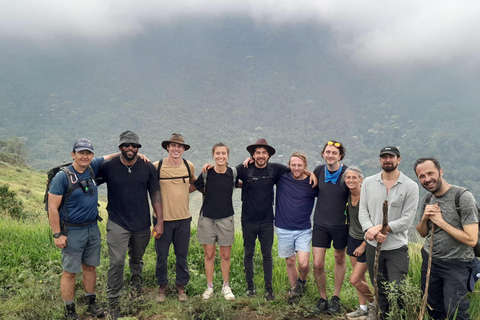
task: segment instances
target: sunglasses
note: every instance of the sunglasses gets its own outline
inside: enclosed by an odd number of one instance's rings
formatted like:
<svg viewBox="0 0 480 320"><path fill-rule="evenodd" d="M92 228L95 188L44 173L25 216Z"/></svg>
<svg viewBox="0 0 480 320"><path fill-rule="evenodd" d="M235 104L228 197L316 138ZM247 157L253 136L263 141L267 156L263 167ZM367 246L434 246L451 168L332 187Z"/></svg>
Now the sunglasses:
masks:
<svg viewBox="0 0 480 320"><path fill-rule="evenodd" d="M328 141L327 144L328 146L332 146L332 145L338 148L340 148L342 144L338 142Z"/></svg>
<svg viewBox="0 0 480 320"><path fill-rule="evenodd" d="M140 146L139 144L131 143L124 143L120 146L126 148L127 148L131 146L133 147L131 148L139 148Z"/></svg>

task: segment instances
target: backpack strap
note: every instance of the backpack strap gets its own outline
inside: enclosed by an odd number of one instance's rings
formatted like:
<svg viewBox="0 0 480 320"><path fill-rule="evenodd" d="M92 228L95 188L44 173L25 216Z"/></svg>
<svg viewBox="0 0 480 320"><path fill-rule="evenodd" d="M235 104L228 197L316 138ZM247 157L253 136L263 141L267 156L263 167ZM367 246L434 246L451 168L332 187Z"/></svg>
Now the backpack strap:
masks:
<svg viewBox="0 0 480 320"><path fill-rule="evenodd" d="M183 179L184 183L186 183L186 179L191 177L191 171L188 163L187 160L182 158L183 162L186 167L188 174L188 176L176 177L172 177L164 178L160 177L160 173L162 164L163 163L163 159L160 160L157 169L157 175L159 180L166 180L179 179Z"/></svg>
<svg viewBox="0 0 480 320"><path fill-rule="evenodd" d="M429 192L426 196L425 199L424 203L423 204L422 212L424 213L426 205L430 202L431 199L433 194Z"/></svg>
<svg viewBox="0 0 480 320"><path fill-rule="evenodd" d="M460 203L460 199L464 192L469 191L467 188L458 188L455 194L455 208L459 216L461 214Z"/></svg>

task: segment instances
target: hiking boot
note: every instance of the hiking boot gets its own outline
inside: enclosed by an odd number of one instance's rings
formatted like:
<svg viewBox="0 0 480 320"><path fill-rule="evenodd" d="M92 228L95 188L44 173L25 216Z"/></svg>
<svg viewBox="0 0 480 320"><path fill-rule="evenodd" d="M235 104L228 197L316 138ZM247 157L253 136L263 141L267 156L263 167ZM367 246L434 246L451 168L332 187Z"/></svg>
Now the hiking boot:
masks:
<svg viewBox="0 0 480 320"><path fill-rule="evenodd" d="M87 312L90 313L91 316L96 317L104 317L104 309L99 306L96 302L96 295L89 295L88 297L88 301Z"/></svg>
<svg viewBox="0 0 480 320"><path fill-rule="evenodd" d="M132 288L132 290L129 295L129 297L131 300L135 300L141 298L143 294L143 289L141 285L140 286L136 286Z"/></svg>
<svg viewBox="0 0 480 320"><path fill-rule="evenodd" d="M265 286L265 300L268 301L273 301L275 298L271 284Z"/></svg>
<svg viewBox="0 0 480 320"><path fill-rule="evenodd" d="M326 312L328 308L328 300L326 299L320 298L317 303L313 310L315 314L322 314Z"/></svg>
<svg viewBox="0 0 480 320"><path fill-rule="evenodd" d="M222 292L223 295L226 300L235 300L235 297L230 287L228 285L223 287Z"/></svg>
<svg viewBox="0 0 480 320"><path fill-rule="evenodd" d="M373 302L369 304L368 308L368 312L367 316L365 320L373 320L377 319L377 306L375 302Z"/></svg>
<svg viewBox="0 0 480 320"><path fill-rule="evenodd" d="M333 296L328 305L327 313L331 314L335 314L340 312L341 309L340 304L340 298L337 296Z"/></svg>
<svg viewBox="0 0 480 320"><path fill-rule="evenodd" d="M366 320L368 313L368 311L364 311L359 305L356 310L352 312L346 314L345 316L349 319L356 319L361 317L365 317Z"/></svg>
<svg viewBox="0 0 480 320"><path fill-rule="evenodd" d="M177 290L178 298L179 302L186 302L188 299L188 297L186 293L185 292L185 286L183 285L177 285Z"/></svg>
<svg viewBox="0 0 480 320"><path fill-rule="evenodd" d="M116 320L120 318L121 318L121 312L119 307L117 306L113 307L110 307L107 312L107 320Z"/></svg>
<svg viewBox="0 0 480 320"><path fill-rule="evenodd" d="M288 298L298 298L303 296L305 291L305 284L302 283L298 280L297 280L293 287L289 290L287 294Z"/></svg>
<svg viewBox="0 0 480 320"><path fill-rule="evenodd" d="M202 295L203 300L207 300L211 298L212 297L214 292L213 288L209 287L207 287L207 288Z"/></svg>
<svg viewBox="0 0 480 320"><path fill-rule="evenodd" d="M248 296L252 296L256 295L256 288L254 284L252 282L250 285L249 283L247 288L246 295Z"/></svg>
<svg viewBox="0 0 480 320"><path fill-rule="evenodd" d="M159 286L159 288L158 292L156 296L156 301L160 303L164 302L166 299L166 286Z"/></svg>
<svg viewBox="0 0 480 320"><path fill-rule="evenodd" d="M65 319L68 320L78 320L80 319L77 313L76 314L75 304L73 303L69 305L66 305Z"/></svg>

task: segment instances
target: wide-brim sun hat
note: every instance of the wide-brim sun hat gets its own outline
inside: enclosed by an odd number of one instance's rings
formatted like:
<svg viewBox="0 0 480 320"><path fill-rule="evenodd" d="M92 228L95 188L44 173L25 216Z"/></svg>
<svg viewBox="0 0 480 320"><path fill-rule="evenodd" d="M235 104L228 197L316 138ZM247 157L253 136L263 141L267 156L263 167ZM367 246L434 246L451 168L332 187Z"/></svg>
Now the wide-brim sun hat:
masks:
<svg viewBox="0 0 480 320"><path fill-rule="evenodd" d="M190 145L186 144L182 135L177 133L173 133L169 140L162 141L162 143L161 144L164 149L167 150L167 146L171 143L173 143L180 144L184 146L184 150L186 151L190 149Z"/></svg>
<svg viewBox="0 0 480 320"><path fill-rule="evenodd" d="M268 150L269 156L270 156L274 155L276 151L273 147L269 145L266 139L263 138L256 140L255 144L250 145L246 147L247 150L252 156L255 151L257 147L263 147Z"/></svg>

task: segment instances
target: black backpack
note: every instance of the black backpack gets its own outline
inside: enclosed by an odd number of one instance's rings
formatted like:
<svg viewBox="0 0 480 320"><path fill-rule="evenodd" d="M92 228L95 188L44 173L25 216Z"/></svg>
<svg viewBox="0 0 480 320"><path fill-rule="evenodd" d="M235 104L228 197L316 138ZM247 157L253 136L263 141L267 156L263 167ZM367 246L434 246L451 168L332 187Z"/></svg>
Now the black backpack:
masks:
<svg viewBox="0 0 480 320"><path fill-rule="evenodd" d="M254 182L257 181L268 179L271 183L273 186L274 173L274 169L272 164L268 162L266 164L268 176L254 176L254 168L255 168L254 164L250 164L248 168L247 169L247 183L243 185L242 190L242 200L243 202L246 198L249 185Z"/></svg>
<svg viewBox="0 0 480 320"><path fill-rule="evenodd" d="M461 212L460 207L460 199L464 192L469 191L467 188L458 188L455 194L455 208L459 216ZM475 253L475 257L480 257L480 227L479 229L479 235L476 246L473 248ZM423 211L425 210L425 207L427 203L429 203L432 197L432 193L428 193L426 197L424 202ZM477 218L480 225L480 208L476 202L475 203L477 210Z"/></svg>
<svg viewBox="0 0 480 320"><path fill-rule="evenodd" d="M163 161L163 159L160 160L158 164L157 171L157 175L159 180L164 180L179 179L183 179L184 183L185 183L187 178L190 178L191 174L190 168L188 164L187 160L182 158L183 162L187 169L188 174L187 176L175 177L160 177L160 173Z"/></svg>
<svg viewBox="0 0 480 320"><path fill-rule="evenodd" d="M53 179L58 172L61 171L65 172L69 185L66 193L63 195L61 203L58 209L60 210L74 191L75 190L82 187L75 173L70 170L69 167L73 162L66 162L68 163L63 163L51 169L47 173L47 182L46 189L44 197L45 208L48 217L48 193ZM68 222L68 209L66 206L65 210L66 216L63 222L61 218L61 229L64 230L64 226L71 227L83 227L87 224L74 224ZM91 178L94 182L95 178L95 174L93 169L90 165L86 168L89 170ZM97 220L101 221L103 219L99 216L97 216Z"/></svg>

